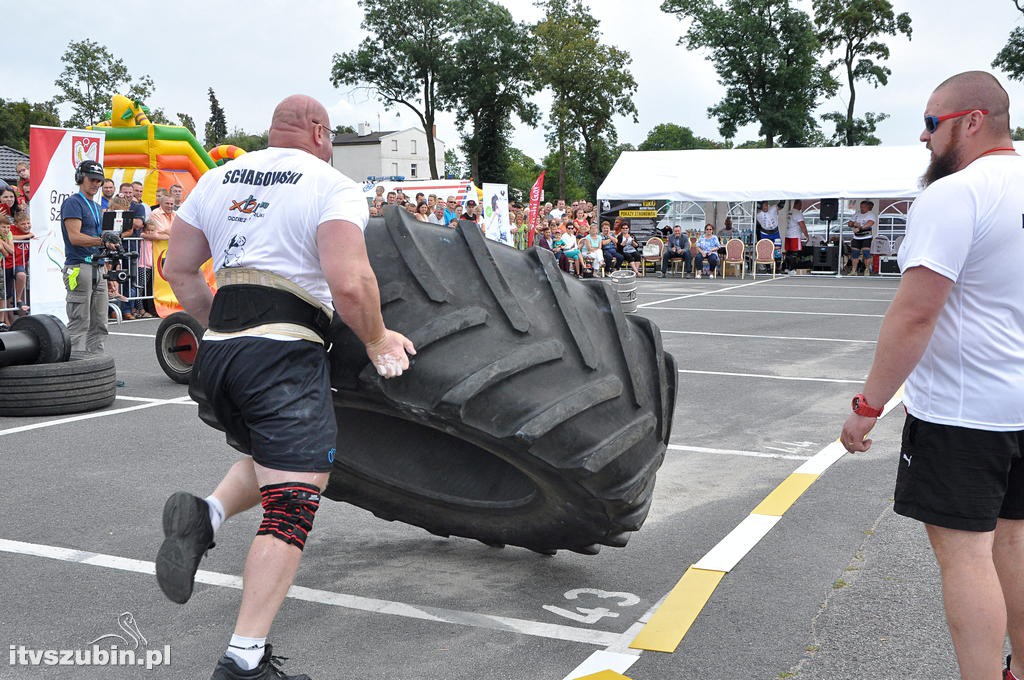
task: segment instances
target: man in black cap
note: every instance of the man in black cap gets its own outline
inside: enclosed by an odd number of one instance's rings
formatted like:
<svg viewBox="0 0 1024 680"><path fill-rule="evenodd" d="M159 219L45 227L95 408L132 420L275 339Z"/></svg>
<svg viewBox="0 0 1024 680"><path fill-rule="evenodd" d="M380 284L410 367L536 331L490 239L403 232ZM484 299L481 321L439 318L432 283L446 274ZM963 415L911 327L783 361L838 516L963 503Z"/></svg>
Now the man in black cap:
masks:
<svg viewBox="0 0 1024 680"><path fill-rule="evenodd" d="M471 199L465 202L465 212L460 216L459 220L478 222L479 219L477 213L477 202Z"/></svg>
<svg viewBox="0 0 1024 680"><path fill-rule="evenodd" d="M102 211L95 198L105 178L103 167L96 161L84 160L76 167L75 178L80 191L65 200L61 207L61 224L65 253L63 280L67 292L66 301L69 330L73 349L86 351L91 354L101 354L107 334L108 293L102 263L94 264L93 259L97 249L102 246L116 248L120 238L111 231L106 238L102 238Z"/></svg>

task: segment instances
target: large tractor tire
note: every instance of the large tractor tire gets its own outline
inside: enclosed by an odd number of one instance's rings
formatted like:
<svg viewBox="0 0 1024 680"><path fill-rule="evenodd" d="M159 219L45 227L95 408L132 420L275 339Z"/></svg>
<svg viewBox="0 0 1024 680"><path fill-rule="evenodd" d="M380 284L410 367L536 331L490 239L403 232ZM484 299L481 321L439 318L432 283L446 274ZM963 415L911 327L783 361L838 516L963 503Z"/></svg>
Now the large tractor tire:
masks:
<svg viewBox="0 0 1024 680"><path fill-rule="evenodd" d="M96 410L110 406L116 398L116 375L113 357L104 355L71 354L69 361L63 362L8 366L0 369L0 416L38 416L71 414Z"/></svg>
<svg viewBox="0 0 1024 680"><path fill-rule="evenodd" d="M537 248L522 252L485 240L476 225L464 222L457 230L415 222L400 210L389 209L384 218L372 218L364 235L381 291L382 310L387 326L407 335L418 348L409 371L399 378L383 381L370 365L360 342L343 326L333 336L332 373L339 434L335 465L325 496L355 504L385 519L411 523L438 535L471 537L492 545L517 545L550 555L560 548L593 555L602 545L622 546L647 518L655 478L669 439L676 389L675 361L663 349L658 328L646 318L624 315L612 289L601 280L577 281L560 272L551 253Z"/></svg>

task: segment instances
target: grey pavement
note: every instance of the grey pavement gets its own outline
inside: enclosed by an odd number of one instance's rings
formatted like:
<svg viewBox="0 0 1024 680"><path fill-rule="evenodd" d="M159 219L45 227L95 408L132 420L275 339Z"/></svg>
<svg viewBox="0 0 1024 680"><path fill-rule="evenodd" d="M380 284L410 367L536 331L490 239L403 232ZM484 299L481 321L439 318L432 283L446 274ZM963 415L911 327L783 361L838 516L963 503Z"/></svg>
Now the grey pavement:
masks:
<svg viewBox="0 0 1024 680"><path fill-rule="evenodd" d="M671 447L658 477L651 515L626 547L588 556L562 552L549 558L516 548L496 549L465 539L440 539L412 526L385 522L347 504L326 503L318 515L296 584L310 590L308 598L287 600L270 638L277 652L291 658L284 669L322 679L563 679L594 652L627 645L639 619L667 593L681 576L807 458L835 439L871 360L882 315L898 284L894 279L792 277L773 280L639 280L640 312L656 322L681 371ZM154 320L113 326L109 344L124 382L119 398L104 416L11 433L11 429L56 418L0 419L0 540L24 542L30 549L0 548L0 679L43 676L58 678L207 678L228 640L239 600L236 578L259 519L255 512L228 520L202 568L223 575L225 585L198 583L192 601L181 607L164 599L147 570L160 543L160 510L167 495L183 488L205 496L236 456L217 433L197 421L194 404L159 402L185 396L187 390L162 376L153 353ZM871 452L842 458L822 475L722 582L675 653L643 652L625 675L635 680L748 678L765 679L956 678L957 673L942 612L937 570L921 526L891 513L902 408L879 423ZM80 649L99 636L120 632L117 616L131 612L149 650L171 647L171 665L153 668L38 666L11 663L11 648ZM584 611L600 607L608 613L589 623ZM597 592L630 594L634 598L604 598Z"/></svg>

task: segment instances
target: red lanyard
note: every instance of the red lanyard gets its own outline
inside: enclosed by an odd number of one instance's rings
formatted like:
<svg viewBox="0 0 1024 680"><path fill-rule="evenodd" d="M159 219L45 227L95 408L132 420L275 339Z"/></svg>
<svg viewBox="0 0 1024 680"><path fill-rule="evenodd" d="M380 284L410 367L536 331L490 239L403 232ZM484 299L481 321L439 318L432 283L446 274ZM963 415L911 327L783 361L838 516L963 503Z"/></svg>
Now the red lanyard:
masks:
<svg viewBox="0 0 1024 680"><path fill-rule="evenodd" d="M1002 151L1007 151L1016 152L1016 148L1012 147L995 147L988 150L981 154L979 158L990 154Z"/></svg>

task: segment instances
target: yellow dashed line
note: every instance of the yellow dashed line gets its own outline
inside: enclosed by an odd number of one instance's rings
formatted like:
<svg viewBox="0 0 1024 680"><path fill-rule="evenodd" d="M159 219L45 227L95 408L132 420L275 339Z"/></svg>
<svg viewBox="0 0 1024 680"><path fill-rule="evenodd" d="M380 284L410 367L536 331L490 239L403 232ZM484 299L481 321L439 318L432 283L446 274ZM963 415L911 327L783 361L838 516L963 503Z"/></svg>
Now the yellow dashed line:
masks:
<svg viewBox="0 0 1024 680"><path fill-rule="evenodd" d="M673 653L726 573L690 567L630 645L631 648Z"/></svg>
<svg viewBox="0 0 1024 680"><path fill-rule="evenodd" d="M774 489L751 513L755 514L781 516L811 485L818 478L818 474L793 473Z"/></svg>
<svg viewBox="0 0 1024 680"><path fill-rule="evenodd" d="M579 678L577 680L631 680L628 677L611 670L606 670Z"/></svg>

